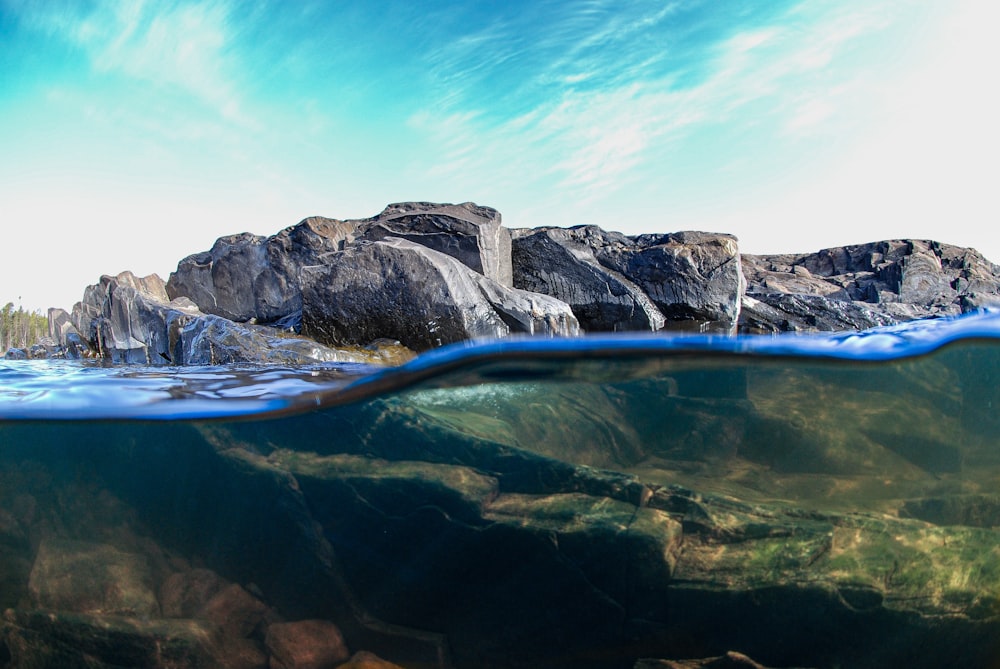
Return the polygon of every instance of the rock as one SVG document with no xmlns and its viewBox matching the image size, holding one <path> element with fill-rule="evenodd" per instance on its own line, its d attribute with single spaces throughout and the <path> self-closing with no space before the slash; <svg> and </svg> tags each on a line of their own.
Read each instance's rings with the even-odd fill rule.
<svg viewBox="0 0 1000 669">
<path fill-rule="evenodd" d="M 192 618 L 205 607 L 207 603 L 228 584 L 216 573 L 208 569 L 200 568 L 172 574 L 161 585 L 159 599 L 163 616 L 167 618 Z"/>
<path fill-rule="evenodd" d="M 954 315 L 1000 302 L 1000 269 L 974 250 L 923 240 L 888 240 L 867 244 L 826 249 L 813 254 L 743 255 L 743 269 L 748 281 L 746 297 L 757 301 L 743 304 L 750 312 L 740 321 L 743 331 L 826 330 L 863 329 L 878 324 L 922 318 Z M 764 303 L 778 311 L 758 307 L 756 303 Z M 781 312 L 791 313 L 791 318 L 784 317 Z"/>
<path fill-rule="evenodd" d="M 618 271 L 642 288 L 668 320 L 678 321 L 688 320 L 718 322 L 726 326 L 735 324 L 740 312 L 740 301 L 745 285 L 736 238 L 731 235 L 700 232 L 679 232 L 661 235 L 647 234 L 631 237 L 632 245 L 622 248 L 616 245 L 606 247 L 597 254 L 601 263 Z"/>
<path fill-rule="evenodd" d="M 506 287 L 512 287 L 511 244 L 510 232 L 501 226 L 501 215 L 494 209 L 467 203 L 457 205 L 420 202 L 390 204 L 383 212 L 361 223 L 365 239 L 376 240 L 391 236 L 404 238 L 453 257 L 471 269 Z"/>
<path fill-rule="evenodd" d="M 270 661 L 270 669 L 325 669 L 340 665 L 351 657 L 350 653 L 339 629 L 335 624 L 325 620 L 303 620 L 289 623 L 273 623 L 268 627 L 265 644 L 271 656 Z"/>
<path fill-rule="evenodd" d="M 507 287 L 511 287 L 510 244 L 509 232 L 500 225 L 500 214 L 494 210 L 469 203 L 458 205 L 421 203 L 390 204 L 381 214 L 369 219 L 344 221 L 319 217 L 311 217 L 270 237 L 242 233 L 219 238 L 209 251 L 192 255 L 182 260 L 167 282 L 166 289 L 170 298 L 188 297 L 204 312 L 238 322 L 274 323 L 301 311 L 300 273 L 304 267 L 323 264 L 330 253 L 341 250 L 358 239 L 379 240 L 389 236 L 405 238 L 454 257 L 467 266 Z"/>
<path fill-rule="evenodd" d="M 230 584 L 221 589 L 196 612 L 193 617 L 210 621 L 219 627 L 225 636 L 236 638 L 249 638 L 264 620 L 268 612 L 268 606 L 237 584 Z"/>
<path fill-rule="evenodd" d="M 65 347 L 67 344 L 67 335 L 74 334 L 79 338 L 79 333 L 74 324 L 71 314 L 60 308 L 49 308 L 47 315 L 49 330 L 49 336 L 55 340 L 56 345 Z"/>
<path fill-rule="evenodd" d="M 337 361 L 366 362 L 371 357 L 360 352 L 335 351 L 309 340 L 280 336 L 265 329 L 236 323 L 218 316 L 204 314 L 185 296 L 167 302 L 163 281 L 155 276 L 138 279 L 128 271 L 115 277 L 103 276 L 100 283 L 86 289 L 83 301 L 73 308 L 78 327 L 89 339 L 91 348 L 115 363 L 158 365 L 222 364 L 244 362 L 291 364 Z"/>
<path fill-rule="evenodd" d="M 714 323 L 723 329 L 731 328 L 738 317 L 744 282 L 735 236 L 699 232 L 688 232 L 630 237 L 604 231 L 594 226 L 579 226 L 568 230 L 551 228 L 514 231 L 515 274 L 520 285 L 552 294 L 570 302 L 594 330 L 637 329 L 658 329 L 664 321 Z"/>
<path fill-rule="evenodd" d="M 632 669 L 768 669 L 747 656 L 730 650 L 723 656 L 701 659 L 679 660 L 665 660 L 647 659 L 639 660 Z"/>
<path fill-rule="evenodd" d="M 319 255 L 340 249 L 346 241 L 353 238 L 355 223 L 317 217 L 311 217 L 268 238 L 246 233 L 219 238 L 209 251 L 189 256 L 180 262 L 165 286 L 170 298 L 188 297 L 204 312 L 238 322 L 271 323 L 287 317 L 301 309 L 301 295 L 298 276 L 302 266 L 315 264 Z"/>
<path fill-rule="evenodd" d="M 397 665 L 382 659 L 373 653 L 366 651 L 360 651 L 351 656 L 347 663 L 339 665 L 337 669 L 403 669 Z"/>
<path fill-rule="evenodd" d="M 505 287 L 474 271 L 449 256 L 402 238 L 388 238 L 381 241 L 356 244 L 339 253 L 325 265 L 303 270 L 303 333 L 329 345 L 362 344 L 384 337 L 396 339 L 409 348 L 420 350 L 477 337 L 502 337 L 511 332 L 568 336 L 578 333 L 578 323 L 567 305 L 553 298 Z"/>
<path fill-rule="evenodd" d="M 25 360 L 29 359 L 29 355 L 27 351 L 21 348 L 11 347 L 5 352 L 4 358 L 8 360 Z"/>
<path fill-rule="evenodd" d="M 152 578 L 148 564 L 143 556 L 118 550 L 112 546 L 64 539 L 46 539 L 40 544 L 30 576 L 29 591 L 35 605 L 41 608 L 84 613 L 106 613 L 138 616 L 159 615 L 159 606 L 152 588 Z"/>
<path fill-rule="evenodd" d="M 896 319 L 866 303 L 851 301 L 842 301 L 815 294 L 775 293 L 743 296 L 739 327 L 741 333 L 761 333 L 860 330 L 897 323 Z"/>
<path fill-rule="evenodd" d="M 620 273 L 600 265 L 594 250 L 615 242 L 624 246 L 630 242 L 624 236 L 605 232 L 593 226 L 566 228 L 543 228 L 532 230 L 517 230 L 513 234 L 514 287 L 552 296 L 569 304 L 582 328 L 587 332 L 659 330 L 665 322 L 664 316 L 640 288 Z"/>
<path fill-rule="evenodd" d="M 151 669 L 186 669 L 190 667 L 210 666 L 225 669 L 251 669 L 230 661 L 216 646 L 211 629 L 196 621 L 182 620 L 141 620 L 123 617 L 43 611 L 25 611 L 9 609 L 4 614 L 3 634 L 11 667 L 114 669 L 122 667 L 147 667 Z"/>
</svg>

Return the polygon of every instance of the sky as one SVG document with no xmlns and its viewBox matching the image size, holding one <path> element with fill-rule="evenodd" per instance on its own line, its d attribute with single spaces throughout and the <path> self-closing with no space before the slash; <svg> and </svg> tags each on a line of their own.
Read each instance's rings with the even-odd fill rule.
<svg viewBox="0 0 1000 669">
<path fill-rule="evenodd" d="M 630 234 L 695 230 L 733 233 L 746 253 L 802 252 L 892 238 L 920 238 L 973 247 L 1000 263 L 1000 106 L 995 67 L 1000 61 L 1000 4 L 992 0 L 483 0 L 478 2 L 173 0 L 0 0 L 0 299 L 32 309 L 69 308 L 99 276 L 127 270 L 167 277 L 179 260 L 232 233 L 272 234 L 311 215 L 362 219 L 398 201 L 473 202 L 498 208 L 507 227 L 592 224 Z"/>
</svg>

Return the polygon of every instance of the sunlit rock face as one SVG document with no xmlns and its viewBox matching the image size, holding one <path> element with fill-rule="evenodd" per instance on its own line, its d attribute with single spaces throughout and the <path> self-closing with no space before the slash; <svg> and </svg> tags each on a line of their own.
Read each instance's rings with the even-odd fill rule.
<svg viewBox="0 0 1000 669">
<path fill-rule="evenodd" d="M 218 316 L 203 313 L 185 296 L 168 302 L 162 279 L 154 275 L 139 279 L 127 271 L 115 276 L 104 276 L 99 283 L 86 289 L 83 301 L 74 306 L 74 316 L 92 351 L 116 363 L 158 365 L 224 364 L 242 362 L 289 364 L 340 361 L 369 361 L 374 357 L 362 352 L 336 351 L 305 338 L 283 336 L 275 330 L 234 322 Z"/>
<path fill-rule="evenodd" d="M 954 315 L 1000 302 L 1000 268 L 974 250 L 925 240 L 890 240 L 860 245 L 831 248 L 810 254 L 743 255 L 743 269 L 748 281 L 741 327 L 748 331 L 826 330 L 857 329 L 926 317 Z"/>
<path fill-rule="evenodd" d="M 309 268 L 303 274 L 303 330 L 306 335 L 332 345 L 367 342 L 382 337 L 390 337 L 417 351 L 448 343 L 482 337 L 502 337 L 514 332 L 570 336 L 578 333 L 578 323 L 567 305 L 551 297 L 507 287 L 472 270 L 452 257 L 402 238 L 388 238 L 383 241 L 360 243 L 342 251 L 325 265 Z"/>
</svg>

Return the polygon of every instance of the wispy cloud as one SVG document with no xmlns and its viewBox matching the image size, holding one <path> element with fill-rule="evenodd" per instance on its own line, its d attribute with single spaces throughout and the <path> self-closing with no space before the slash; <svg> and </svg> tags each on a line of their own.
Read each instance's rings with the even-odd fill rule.
<svg viewBox="0 0 1000 669">
<path fill-rule="evenodd" d="M 234 52 L 236 36 L 233 7 L 226 1 L 196 3 L 140 0 L 129 2 L 102 0 L 94 4 L 72 3 L 38 3 L 23 6 L 21 14 L 28 25 L 64 39 L 83 50 L 93 70 L 100 74 L 117 74 L 168 93 L 189 95 L 217 113 L 223 119 L 247 129 L 257 128 L 258 123 L 248 111 L 239 87 L 240 66 Z"/>
<path fill-rule="evenodd" d="M 483 89 L 472 86 L 471 80 L 452 77 L 447 109 L 427 109 L 411 118 L 411 125 L 433 137 L 445 156 L 434 169 L 441 174 L 491 174 L 491 179 L 514 183 L 526 173 L 585 198 L 626 184 L 641 173 L 648 182 L 649 172 L 684 159 L 678 147 L 689 135 L 725 125 L 729 134 L 738 137 L 741 126 L 748 132 L 766 132 L 777 141 L 791 141 L 835 117 L 857 74 L 851 66 L 838 67 L 856 40 L 872 35 L 888 24 L 884 5 L 876 12 L 860 4 L 824 3 L 819 10 L 802 5 L 736 31 L 717 31 L 697 45 L 697 62 L 706 70 L 693 86 L 681 80 L 688 63 L 680 55 L 668 64 L 655 60 L 656 49 L 641 47 L 661 40 L 663 52 L 670 51 L 672 35 L 663 25 L 677 8 L 673 5 L 640 15 L 617 16 L 614 22 L 588 22 L 590 17 L 579 18 L 574 30 L 586 25 L 589 31 L 577 34 L 565 27 L 545 32 L 585 63 L 576 71 L 569 70 L 570 55 L 524 73 L 517 89 L 532 101 L 520 114 L 504 118 L 481 100 Z M 486 54 L 480 60 L 455 57 L 448 62 L 453 69 L 466 62 L 466 73 L 499 67 L 502 60 Z M 598 77 L 587 68 L 587 58 L 604 59 L 604 68 Z M 615 52 L 632 42 L 637 43 L 636 54 L 617 58 Z M 578 87 L 599 77 L 599 87 Z M 530 89 L 545 81 L 543 94 Z M 518 55 L 524 62 L 533 62 L 530 56 Z M 508 164 L 514 172 L 504 176 Z"/>
</svg>

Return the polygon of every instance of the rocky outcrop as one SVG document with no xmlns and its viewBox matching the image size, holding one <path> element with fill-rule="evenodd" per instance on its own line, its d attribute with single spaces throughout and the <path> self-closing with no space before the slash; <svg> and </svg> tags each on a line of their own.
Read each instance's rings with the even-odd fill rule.
<svg viewBox="0 0 1000 669">
<path fill-rule="evenodd" d="M 955 315 L 1000 302 L 1000 269 L 974 250 L 923 240 L 890 240 L 866 244 L 826 249 L 813 254 L 743 255 L 743 270 L 748 282 L 740 329 L 753 332 L 856 329 L 919 318 Z"/>
<path fill-rule="evenodd" d="M 513 238 L 514 287 L 553 296 L 569 304 L 583 329 L 588 332 L 617 331 L 654 331 L 663 327 L 666 319 L 641 288 L 620 273 L 601 264 L 596 252 L 613 243 L 626 247 L 630 241 L 622 234 L 608 233 L 593 226 L 569 228 L 546 228 L 531 230 L 514 230 Z"/>
<path fill-rule="evenodd" d="M 506 287 L 471 269 L 449 256 L 403 238 L 393 237 L 374 242 L 359 243 L 339 253 L 326 264 L 306 269 L 303 273 L 303 333 L 319 341 L 334 345 L 365 343 L 381 337 L 391 337 L 416 351 L 472 338 L 505 336 L 513 332 L 570 336 L 578 333 L 578 324 L 570 309 L 562 302 L 547 296 Z"/>
<path fill-rule="evenodd" d="M 510 245 L 509 232 L 501 226 L 499 212 L 472 204 L 444 205 L 425 203 L 391 204 L 378 215 L 369 219 L 345 220 L 311 217 L 270 237 L 244 233 L 220 238 L 209 251 L 192 255 L 182 260 L 167 282 L 166 289 L 170 298 L 188 297 L 204 312 L 240 322 L 274 323 L 295 315 L 301 308 L 300 272 L 305 267 L 324 263 L 320 258 L 340 250 L 360 239 L 374 241 L 389 237 L 402 237 L 451 256 L 472 269 L 506 286 L 511 286 Z"/>
<path fill-rule="evenodd" d="M 312 217 L 269 237 L 243 233 L 220 238 L 210 250 L 184 258 L 165 284 L 156 275 L 140 279 L 126 272 L 89 287 L 70 317 L 56 309 L 50 316 L 52 335 L 59 349 L 8 351 L 6 358 L 97 355 L 129 363 L 287 362 L 343 359 L 320 346 L 365 346 L 377 341 L 397 340 L 417 351 L 475 337 L 501 337 L 515 333 L 569 336 L 584 332 L 681 330 L 754 333 L 857 330 L 918 318 L 954 315 L 1000 302 L 1000 269 L 974 251 L 929 241 L 897 240 L 828 249 L 813 254 L 740 255 L 735 237 L 706 231 L 630 236 L 592 226 L 506 230 L 497 210 L 468 203 L 458 205 L 410 202 L 393 204 L 372 218 L 344 220 Z M 277 337 L 302 332 L 310 340 Z"/>
<path fill-rule="evenodd" d="M 547 228 L 514 231 L 515 285 L 555 296 L 571 304 L 584 329 L 589 331 L 658 330 L 668 322 L 715 323 L 726 329 L 734 325 L 739 314 L 744 282 L 735 238 L 728 235 L 694 232 L 629 237 L 618 233 L 610 233 L 593 226 L 582 226 L 567 229 Z"/>
<path fill-rule="evenodd" d="M 128 271 L 115 276 L 104 276 L 99 283 L 86 288 L 83 301 L 74 306 L 73 318 L 94 351 L 116 363 L 158 365 L 218 364 L 248 362 L 287 364 L 341 361 L 366 362 L 370 357 L 360 353 L 332 350 L 308 339 L 282 336 L 278 332 L 237 323 L 218 316 L 202 313 L 192 301 L 183 297 L 168 301 L 163 280 L 154 275 L 140 279 Z"/>
</svg>

